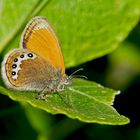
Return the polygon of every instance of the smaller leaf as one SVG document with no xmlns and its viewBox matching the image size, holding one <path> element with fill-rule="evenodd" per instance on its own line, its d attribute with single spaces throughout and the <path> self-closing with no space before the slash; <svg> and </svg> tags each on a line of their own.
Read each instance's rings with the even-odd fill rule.
<svg viewBox="0 0 140 140">
<path fill-rule="evenodd" d="M 102 124 L 120 125 L 129 123 L 129 119 L 124 116 L 120 115 L 119 114 L 111 105 L 114 99 L 114 96 L 119 93 L 118 92 L 111 89 L 105 88 L 98 84 L 93 82 L 91 82 L 84 80 L 78 79 L 74 79 L 73 82 L 72 86 L 68 87 L 63 91 L 59 93 L 54 94 L 56 93 L 50 94 L 50 95 L 47 102 L 42 100 L 38 100 L 36 99 L 37 95 L 37 93 L 33 92 L 25 92 L 9 90 L 5 88 L 1 87 L 0 88 L 0 92 L 7 95 L 12 99 L 17 101 L 26 102 L 27 102 L 35 107 L 45 110 L 50 113 L 55 114 L 59 113 L 64 114 L 71 118 L 76 119 L 78 119 L 84 122 L 88 122 L 92 123 L 94 122 Z"/>
</svg>

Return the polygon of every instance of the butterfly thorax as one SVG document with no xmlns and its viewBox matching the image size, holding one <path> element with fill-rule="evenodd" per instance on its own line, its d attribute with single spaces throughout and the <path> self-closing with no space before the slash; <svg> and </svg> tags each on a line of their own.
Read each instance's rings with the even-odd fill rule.
<svg viewBox="0 0 140 140">
<path fill-rule="evenodd" d="M 47 81 L 46 86 L 43 92 L 46 93 L 50 93 L 55 92 L 62 91 L 66 88 L 64 87 L 71 85 L 72 82 L 70 78 L 69 80 L 69 77 L 66 75 L 63 76 L 59 73 L 61 76 L 58 76 L 58 79 L 52 80 Z"/>
</svg>

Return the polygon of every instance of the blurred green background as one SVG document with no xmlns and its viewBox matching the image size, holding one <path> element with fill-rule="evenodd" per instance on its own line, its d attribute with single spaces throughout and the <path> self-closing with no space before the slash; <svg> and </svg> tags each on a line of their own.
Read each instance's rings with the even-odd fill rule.
<svg viewBox="0 0 140 140">
<path fill-rule="evenodd" d="M 51 22 L 60 40 L 65 61 L 67 67 L 66 72 L 68 75 L 79 68 L 84 68 L 82 74 L 88 77 L 88 80 L 95 81 L 107 87 L 113 88 L 121 91 L 121 95 L 117 95 L 113 106 L 117 109 L 119 113 L 130 118 L 130 123 L 123 126 L 114 126 L 84 123 L 77 120 L 72 120 L 61 114 L 53 115 L 23 103 L 18 103 L 13 101 L 6 96 L 0 94 L 0 140 L 46 140 L 61 140 L 65 139 L 69 140 L 73 139 L 90 140 L 96 139 L 101 140 L 119 140 L 123 139 L 132 140 L 140 140 L 140 108 L 139 110 L 140 102 L 140 55 L 140 27 L 139 23 L 140 11 L 140 2 L 129 0 L 107 0 L 105 3 L 103 0 L 99 1 L 93 0 L 93 2 L 86 0 L 85 1 L 81 0 L 66 0 L 68 1 L 60 0 L 52 0 L 48 1 L 44 0 L 40 1 L 36 0 L 29 1 L 25 0 L 21 2 L 20 0 L 0 0 L 0 56 L 2 61 L 4 54 L 12 48 L 15 47 L 19 47 L 19 39 L 22 31 L 25 25 L 30 18 L 36 15 L 43 15 Z"/>
</svg>

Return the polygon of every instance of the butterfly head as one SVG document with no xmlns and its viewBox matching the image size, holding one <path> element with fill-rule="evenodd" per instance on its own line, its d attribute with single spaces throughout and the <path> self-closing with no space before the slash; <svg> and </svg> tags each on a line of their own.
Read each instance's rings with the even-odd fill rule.
<svg viewBox="0 0 140 140">
<path fill-rule="evenodd" d="M 81 68 L 73 72 L 70 76 L 65 76 L 67 75 L 63 76 L 63 77 L 60 81 L 57 88 L 57 91 L 61 91 L 64 90 L 65 86 L 70 86 L 72 83 L 73 78 L 79 77 L 87 79 L 87 77 L 83 75 L 75 75 L 76 73 L 84 69 Z"/>
<path fill-rule="evenodd" d="M 65 77 L 64 75 L 62 79 L 61 77 L 61 80 L 57 83 L 59 83 L 57 87 L 57 91 L 63 91 L 64 90 L 66 86 L 68 86 L 72 84 L 72 79 L 70 79 L 66 74 Z"/>
</svg>

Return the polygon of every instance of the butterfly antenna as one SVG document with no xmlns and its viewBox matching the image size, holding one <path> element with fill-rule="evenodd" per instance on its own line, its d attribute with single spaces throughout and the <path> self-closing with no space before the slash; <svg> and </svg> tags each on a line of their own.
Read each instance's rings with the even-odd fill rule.
<svg viewBox="0 0 140 140">
<path fill-rule="evenodd" d="M 69 77 L 71 77 L 78 72 L 83 70 L 83 68 L 81 68 L 77 70 L 72 73 Z"/>
<path fill-rule="evenodd" d="M 85 69 L 81 68 L 77 70 L 72 73 L 69 77 L 69 79 L 72 79 L 78 77 L 88 79 L 86 76 L 82 75 L 74 75 L 78 72 L 83 70 Z"/>
<path fill-rule="evenodd" d="M 70 77 L 71 79 L 79 77 L 80 78 L 89 79 L 84 75 L 73 75 Z"/>
</svg>

